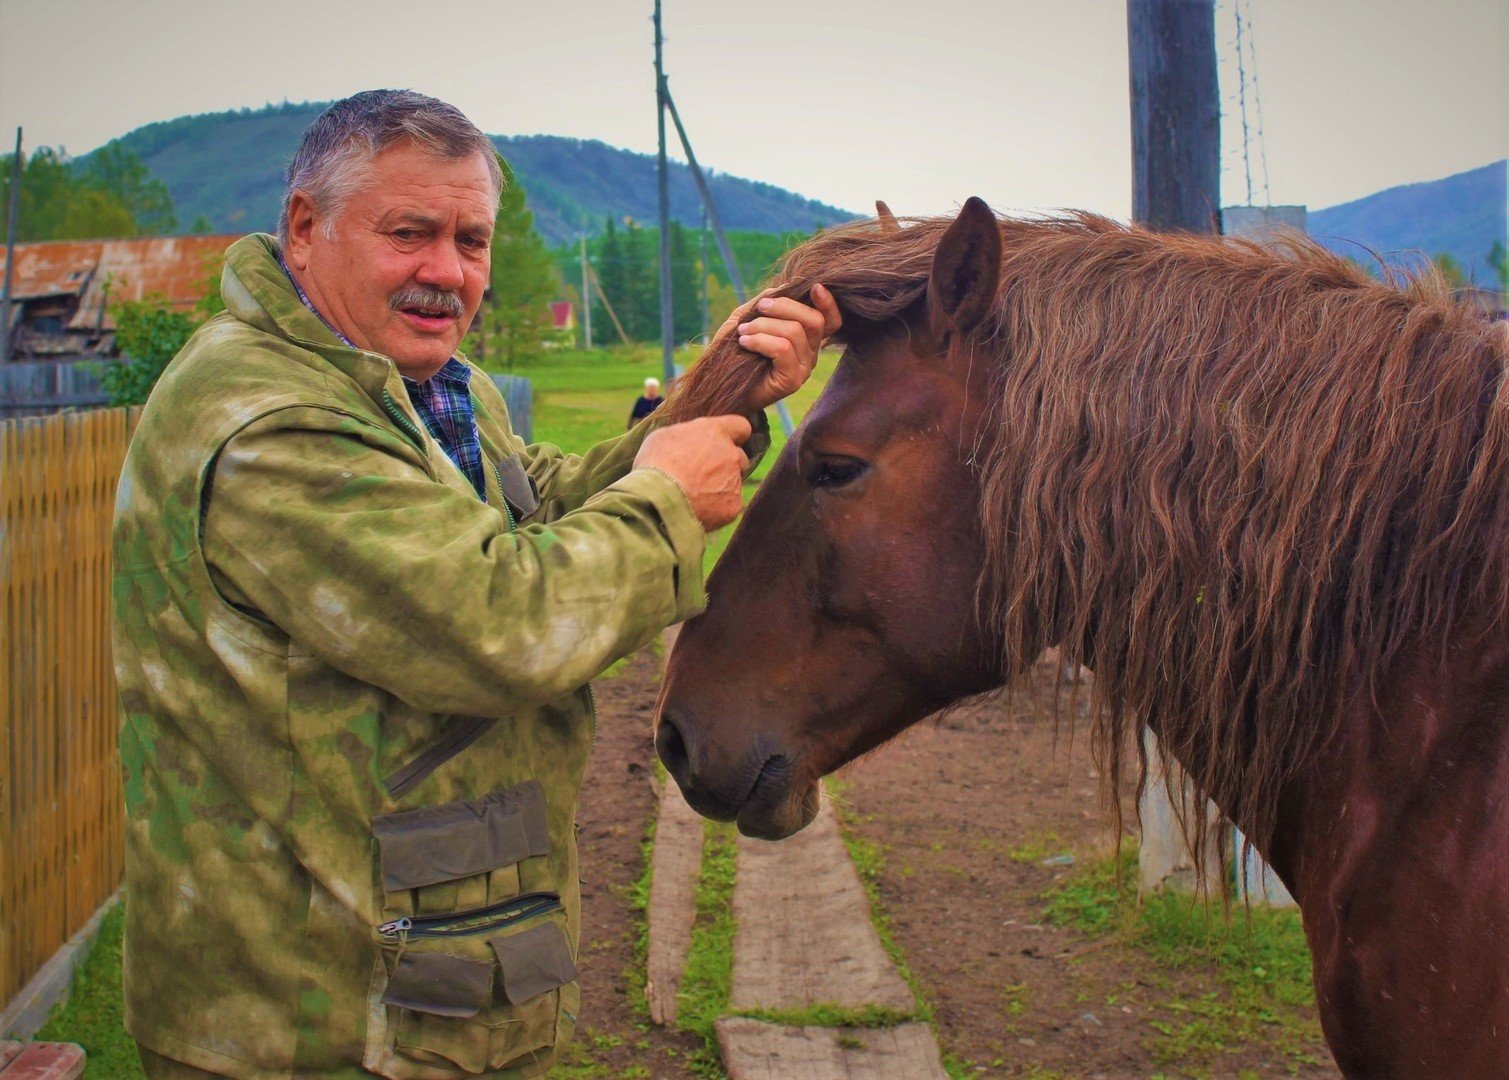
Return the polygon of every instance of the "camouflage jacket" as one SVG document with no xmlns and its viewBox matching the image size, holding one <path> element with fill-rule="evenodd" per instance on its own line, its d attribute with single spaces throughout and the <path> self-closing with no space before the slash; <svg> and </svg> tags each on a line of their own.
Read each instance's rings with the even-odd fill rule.
<svg viewBox="0 0 1509 1080">
<path fill-rule="evenodd" d="M 541 1075 L 574 1030 L 579 899 L 573 811 L 595 724 L 589 678 L 703 605 L 703 533 L 680 489 L 663 473 L 629 469 L 643 434 L 631 433 L 575 458 L 513 436 L 503 400 L 486 376 L 472 380 L 489 493 L 486 504 L 424 430 L 389 359 L 343 346 L 298 299 L 276 261 L 272 238 L 251 235 L 229 249 L 222 290 L 228 309 L 205 324 L 169 366 L 148 402 L 122 472 L 114 531 L 114 656 L 123 710 L 121 745 L 127 815 L 126 1026 L 143 1045 L 167 1057 L 236 1077 L 376 1074 L 396 1078 Z"/>
</svg>

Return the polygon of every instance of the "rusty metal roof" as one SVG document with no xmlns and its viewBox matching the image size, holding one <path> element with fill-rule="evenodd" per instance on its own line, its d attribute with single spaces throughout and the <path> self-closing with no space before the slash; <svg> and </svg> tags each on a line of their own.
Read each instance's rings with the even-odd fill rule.
<svg viewBox="0 0 1509 1080">
<path fill-rule="evenodd" d="M 80 296 L 79 306 L 68 326 L 72 329 L 113 328 L 113 322 L 104 310 L 107 284 L 111 301 L 132 300 L 155 294 L 166 297 L 175 308 L 191 308 L 206 292 L 211 276 L 218 271 L 226 248 L 243 234 L 219 234 L 173 237 L 144 237 L 131 239 L 33 242 L 17 244 L 13 295 L 18 301 L 53 296 Z M 0 251 L 0 274 L 5 261 Z"/>
</svg>

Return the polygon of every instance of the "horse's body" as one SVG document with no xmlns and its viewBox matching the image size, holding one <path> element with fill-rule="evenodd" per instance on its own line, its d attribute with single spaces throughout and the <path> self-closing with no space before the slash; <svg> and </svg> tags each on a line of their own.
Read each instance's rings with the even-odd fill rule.
<svg viewBox="0 0 1509 1080">
<path fill-rule="evenodd" d="M 844 309 L 846 352 L 827 389 L 772 471 L 711 579 L 709 611 L 685 626 L 670 665 L 656 739 L 662 758 L 695 808 L 762 837 L 788 836 L 813 816 L 817 779 L 941 707 L 1010 682 L 1050 643 L 1096 670 L 1096 738 L 1110 782 L 1143 722 L 1253 842 L 1297 899 L 1305 918 L 1323 1026 L 1341 1069 L 1353 1076 L 1509 1076 L 1509 401 L 1506 335 L 1425 285 L 1395 290 L 1308 246 L 1286 257 L 1216 239 L 1155 237 L 1099 221 L 999 222 L 974 199 L 955 221 L 835 230 L 796 251 L 775 286 L 793 296 L 825 282 Z M 706 358 L 667 405 L 666 420 L 734 402 L 758 369 L 733 352 Z"/>
</svg>

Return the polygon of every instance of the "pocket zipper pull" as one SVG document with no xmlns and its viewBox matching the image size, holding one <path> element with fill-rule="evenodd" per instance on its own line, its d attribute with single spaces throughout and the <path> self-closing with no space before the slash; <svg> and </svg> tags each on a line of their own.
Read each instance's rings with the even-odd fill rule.
<svg viewBox="0 0 1509 1080">
<path fill-rule="evenodd" d="M 413 925 L 411 917 L 403 917 L 396 920 L 380 925 L 377 929 L 380 936 L 387 938 L 394 938 L 409 931 Z"/>
</svg>

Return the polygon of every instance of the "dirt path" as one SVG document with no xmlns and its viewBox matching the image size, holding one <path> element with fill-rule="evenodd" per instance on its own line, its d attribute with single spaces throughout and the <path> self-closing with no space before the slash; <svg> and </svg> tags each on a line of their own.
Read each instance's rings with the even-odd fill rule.
<svg viewBox="0 0 1509 1080">
<path fill-rule="evenodd" d="M 1046 684 L 1011 701 L 977 704 L 921 726 L 844 772 L 838 801 L 851 828 L 881 853 L 878 883 L 893 935 L 936 1015 L 939 1043 L 965 1075 L 1054 1077 L 1336 1076 L 1322 1044 L 1310 1044 L 1316 1066 L 1275 1049 L 1263 1031 L 1229 1053 L 1215 1048 L 1200 1011 L 1218 1007 L 1223 991 L 1206 969 L 1169 969 L 1138 953 L 1045 922 L 1043 892 L 1106 852 L 1111 842 L 1098 801 L 1099 780 L 1082 745 L 1054 744 Z M 615 678 L 598 683 L 599 735 L 583 796 L 581 838 L 584 898 L 582 1031 L 560 1077 L 692 1077 L 684 1059 L 699 1045 L 692 1036 L 653 1026 L 635 1000 L 643 991 L 643 976 L 633 974 L 638 919 L 632 893 L 643 867 L 640 845 L 656 805 L 651 780 L 651 718 L 658 659 L 646 650 Z"/>
<path fill-rule="evenodd" d="M 1075 742 L 1052 733 L 1052 665 L 1043 664 L 1034 689 L 1010 700 L 975 704 L 913 728 L 895 743 L 849 767 L 843 774 L 850 818 L 859 834 L 883 850 L 880 891 L 896 942 L 934 1007 L 941 1043 L 958 1061 L 980 1074 L 1082 1077 L 1337 1075 L 1323 1044 L 1312 1038 L 1303 1049 L 1316 1063 L 1283 1053 L 1262 1034 L 1227 1053 L 1217 1050 L 1222 989 L 1205 968 L 1169 969 L 1139 952 L 1047 923 L 1042 895 L 1056 883 L 1110 853 L 1114 843 L 1100 799 L 1100 778 L 1091 763 L 1083 732 Z M 1134 828 L 1132 792 L 1122 791 L 1128 829 Z M 1240 913 L 1230 932 L 1243 933 Z"/>
<path fill-rule="evenodd" d="M 651 1024 L 642 1008 L 643 974 L 636 972 L 636 943 L 641 912 L 635 905 L 635 887 L 643 872 L 642 843 L 657 806 L 650 767 L 654 756 L 651 723 L 659 674 L 659 656 L 648 648 L 638 653 L 618 675 L 594 683 L 598 707 L 598 733 L 583 790 L 579 816 L 583 919 L 579 965 L 583 993 L 581 1027 L 564 1063 L 553 1075 L 609 1078 L 643 1076 L 673 1080 L 695 1076 L 684 1060 L 701 1045 L 695 1036 Z"/>
</svg>

